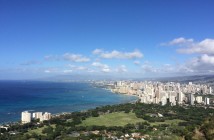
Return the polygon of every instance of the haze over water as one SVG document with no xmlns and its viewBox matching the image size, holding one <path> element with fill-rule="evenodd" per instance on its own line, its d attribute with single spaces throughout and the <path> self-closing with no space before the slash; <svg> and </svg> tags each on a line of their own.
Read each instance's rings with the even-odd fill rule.
<svg viewBox="0 0 214 140">
<path fill-rule="evenodd" d="M 19 121 L 21 116 L 21 112 L 25 110 L 31 110 L 34 112 L 38 111 L 45 112 L 45 111 L 53 113 L 70 112 L 84 110 L 97 107 L 98 106 L 109 105 L 123 103 L 132 101 L 138 99 L 135 97 L 112 93 L 110 91 L 98 88 L 96 88 L 91 85 L 87 83 L 62 83 L 46 82 L 24 81 L 0 81 L 0 123 L 12 121 Z"/>
</svg>

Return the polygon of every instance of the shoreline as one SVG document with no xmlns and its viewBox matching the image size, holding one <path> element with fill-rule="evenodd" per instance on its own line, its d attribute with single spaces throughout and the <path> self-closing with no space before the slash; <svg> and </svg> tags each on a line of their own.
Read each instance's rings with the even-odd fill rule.
<svg viewBox="0 0 214 140">
<path fill-rule="evenodd" d="M 91 109 L 96 109 L 94 108 L 99 107 L 111 105 L 115 105 L 129 103 L 136 103 L 134 102 L 138 101 L 139 97 L 137 95 L 133 95 L 118 93 L 114 92 L 110 89 L 103 87 L 96 87 L 92 85 L 90 85 L 94 88 L 97 88 L 108 91 L 109 92 L 113 94 L 119 94 L 124 96 L 128 96 L 137 97 L 137 99 L 134 99 L 130 101 L 124 102 L 119 102 L 111 104 L 101 105 L 99 105 L 95 107 L 86 109 L 81 109 L 76 111 L 64 112 L 54 113 L 50 116 L 56 117 L 62 115 L 70 114 L 71 113 L 76 112 L 80 112 L 87 111 Z M 17 124 L 21 124 L 20 120 L 15 121 L 1 122 L 0 121 L 0 126 L 9 126 Z M 48 110 L 47 111 L 48 113 Z"/>
<path fill-rule="evenodd" d="M 140 99 L 139 96 L 135 95 L 124 94 L 122 93 L 117 93 L 110 90 L 112 89 L 102 88 L 99 89 L 103 89 L 109 91 L 114 94 L 118 94 L 122 95 L 127 96 L 137 97 L 138 98 L 132 101 L 121 103 L 112 104 L 104 105 L 97 106 L 97 107 L 101 107 L 111 105 L 116 105 L 130 103 L 135 103 Z M 93 109 L 95 108 L 92 108 L 88 109 L 82 110 L 70 112 L 63 112 L 52 114 L 53 116 L 57 116 L 69 114 L 75 112 L 85 112 L 89 110 Z M 100 87 L 96 87 L 94 88 L 98 88 Z"/>
</svg>

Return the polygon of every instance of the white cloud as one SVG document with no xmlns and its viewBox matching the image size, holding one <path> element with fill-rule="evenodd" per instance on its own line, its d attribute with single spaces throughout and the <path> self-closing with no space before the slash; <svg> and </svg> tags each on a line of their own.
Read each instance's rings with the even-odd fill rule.
<svg viewBox="0 0 214 140">
<path fill-rule="evenodd" d="M 68 67 L 73 71 L 81 71 L 88 70 L 88 68 L 84 66 L 81 66 L 71 65 L 69 63 Z"/>
<path fill-rule="evenodd" d="M 92 65 L 93 66 L 100 68 L 101 71 L 104 72 L 110 72 L 111 71 L 109 66 L 105 64 L 103 64 L 99 62 L 93 62 Z"/>
<path fill-rule="evenodd" d="M 178 49 L 177 51 L 180 53 L 193 54 L 193 53 L 204 54 L 212 54 L 213 56 L 214 52 L 214 39 L 206 39 L 204 40 L 200 41 L 202 42 L 195 43 L 191 45 L 187 45 L 186 47 Z"/>
<path fill-rule="evenodd" d="M 210 56 L 206 54 L 196 57 L 193 58 L 189 60 L 183 64 L 175 66 L 174 65 L 175 70 L 171 72 L 182 73 L 186 73 L 203 74 L 210 73 L 214 68 L 214 56 Z"/>
<path fill-rule="evenodd" d="M 51 71 L 50 70 L 46 70 L 43 72 L 47 73 L 51 73 Z"/>
<path fill-rule="evenodd" d="M 175 64 L 177 65 L 165 64 L 158 67 L 154 66 L 153 66 L 150 64 L 145 64 L 141 66 L 142 69 L 144 73 L 150 74 L 153 74 L 161 76 L 171 76 L 182 75 L 186 75 L 196 73 L 202 72 L 201 71 L 196 69 L 196 67 L 191 66 L 187 63 L 183 64 Z M 154 75 L 150 75 L 152 76 Z"/>
<path fill-rule="evenodd" d="M 135 65 L 140 65 L 140 61 L 137 60 L 133 62 Z"/>
<path fill-rule="evenodd" d="M 90 58 L 84 56 L 80 54 L 66 53 L 65 54 L 58 56 L 60 55 L 48 55 L 44 57 L 45 60 L 52 61 L 58 61 L 62 60 L 74 62 L 86 62 L 90 61 Z"/>
<path fill-rule="evenodd" d="M 62 71 L 64 72 L 62 73 L 72 73 L 73 71 L 74 70 L 67 69 Z"/>
<path fill-rule="evenodd" d="M 63 56 L 64 60 L 70 61 L 73 62 L 86 62 L 90 61 L 90 59 L 79 54 L 77 54 L 65 53 Z"/>
<path fill-rule="evenodd" d="M 203 69 L 212 70 L 214 67 L 214 56 L 210 56 L 206 54 L 202 55 L 198 57 L 196 57 L 192 58 L 189 62 L 188 61 L 186 65 L 192 68 L 197 70 L 200 69 L 198 70 Z"/>
<path fill-rule="evenodd" d="M 214 65 L 214 56 L 210 56 L 206 54 L 205 54 L 201 56 L 201 61 L 204 63 Z"/>
<path fill-rule="evenodd" d="M 185 45 L 193 43 L 195 41 L 192 39 L 186 39 L 182 37 L 174 39 L 173 40 L 167 43 L 164 44 L 167 45 L 171 45 L 169 46 L 176 45 Z"/>
<path fill-rule="evenodd" d="M 92 53 L 96 55 L 96 54 L 100 54 L 104 51 L 101 49 L 95 49 Z"/>
<path fill-rule="evenodd" d="M 104 68 L 100 71 L 108 73 L 108 72 L 112 71 L 108 68 Z"/>
<path fill-rule="evenodd" d="M 92 66 L 104 68 L 108 68 L 109 66 L 105 64 L 103 64 L 99 62 L 94 62 L 93 61 Z"/>
<path fill-rule="evenodd" d="M 110 51 L 112 52 L 107 52 L 100 49 L 95 49 L 93 52 L 93 54 L 99 55 L 101 58 L 110 59 L 114 58 L 119 59 L 127 59 L 142 58 L 143 56 L 143 55 L 139 50 L 135 50 L 132 52 L 121 52 L 116 50 Z"/>
<path fill-rule="evenodd" d="M 167 43 L 164 44 L 167 45 L 173 46 L 178 46 L 180 47 L 176 50 L 178 53 L 185 54 L 198 54 L 198 56 L 193 58 L 189 60 L 183 64 L 179 66 L 173 66 L 177 68 L 171 71 L 174 71 L 172 72 L 188 73 L 203 74 L 211 72 L 214 68 L 214 39 L 205 39 L 197 42 L 192 39 L 186 39 L 181 37 L 173 40 Z"/>
<path fill-rule="evenodd" d="M 58 73 L 59 71 L 59 69 L 55 67 L 51 67 L 53 68 L 47 68 L 43 71 L 46 73 Z"/>
<path fill-rule="evenodd" d="M 214 39 L 205 39 L 199 42 L 197 42 L 192 39 L 186 39 L 182 37 L 181 38 L 177 38 L 167 43 L 163 43 L 166 45 L 173 46 L 179 46 L 181 47 L 177 49 L 177 52 L 181 53 L 190 54 L 195 54 L 193 53 L 202 54 L 207 54 L 214 55 Z"/>
<path fill-rule="evenodd" d="M 123 73 L 128 71 L 125 65 L 123 65 L 119 66 L 116 70 L 116 72 Z"/>
<path fill-rule="evenodd" d="M 96 70 L 90 69 L 86 72 L 93 73 L 97 71 L 94 71 Z"/>
<path fill-rule="evenodd" d="M 143 72 L 154 73 L 158 72 L 157 68 L 154 67 L 148 64 L 145 64 L 141 66 L 141 67 L 143 71 Z"/>
</svg>

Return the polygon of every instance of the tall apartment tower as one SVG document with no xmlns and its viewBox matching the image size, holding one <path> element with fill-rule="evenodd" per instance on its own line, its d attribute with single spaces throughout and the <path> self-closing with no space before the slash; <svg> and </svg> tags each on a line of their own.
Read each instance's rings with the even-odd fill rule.
<svg viewBox="0 0 214 140">
<path fill-rule="evenodd" d="M 49 120 L 51 119 L 51 113 L 46 112 L 44 113 L 42 118 L 40 118 L 40 121 Z"/>
<path fill-rule="evenodd" d="M 212 94 L 212 87 L 209 87 L 209 94 Z"/>
<path fill-rule="evenodd" d="M 23 124 L 28 123 L 32 122 L 31 121 L 31 113 L 27 111 L 25 111 L 21 113 L 21 121 Z"/>
<path fill-rule="evenodd" d="M 191 105 L 194 105 L 195 98 L 193 94 L 190 93 L 189 96 L 189 101 Z"/>
<path fill-rule="evenodd" d="M 182 104 L 183 103 L 183 99 L 184 95 L 179 89 L 179 92 L 177 94 L 177 100 L 178 104 Z"/>
<path fill-rule="evenodd" d="M 34 112 L 32 116 L 34 119 L 38 119 L 42 118 L 43 115 L 42 112 Z"/>
<path fill-rule="evenodd" d="M 210 99 L 207 97 L 205 97 L 205 104 L 208 105 L 210 104 Z"/>
</svg>

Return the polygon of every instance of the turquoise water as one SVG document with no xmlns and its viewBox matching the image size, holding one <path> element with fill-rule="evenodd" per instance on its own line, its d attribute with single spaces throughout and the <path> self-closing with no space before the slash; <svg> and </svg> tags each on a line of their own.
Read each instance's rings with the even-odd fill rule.
<svg viewBox="0 0 214 140">
<path fill-rule="evenodd" d="M 118 94 L 113 93 L 109 91 L 100 88 L 96 88 L 91 85 L 87 83 L 64 83 L 46 82 L 24 81 L 0 81 L 0 123 L 4 123 L 14 121 L 19 121 L 21 117 L 21 112 L 27 110 L 35 111 L 50 112 L 54 114 L 64 112 L 69 112 L 85 110 L 93 108 L 100 106 L 116 104 L 124 103 L 133 101 L 137 99 L 137 97 Z"/>
</svg>

